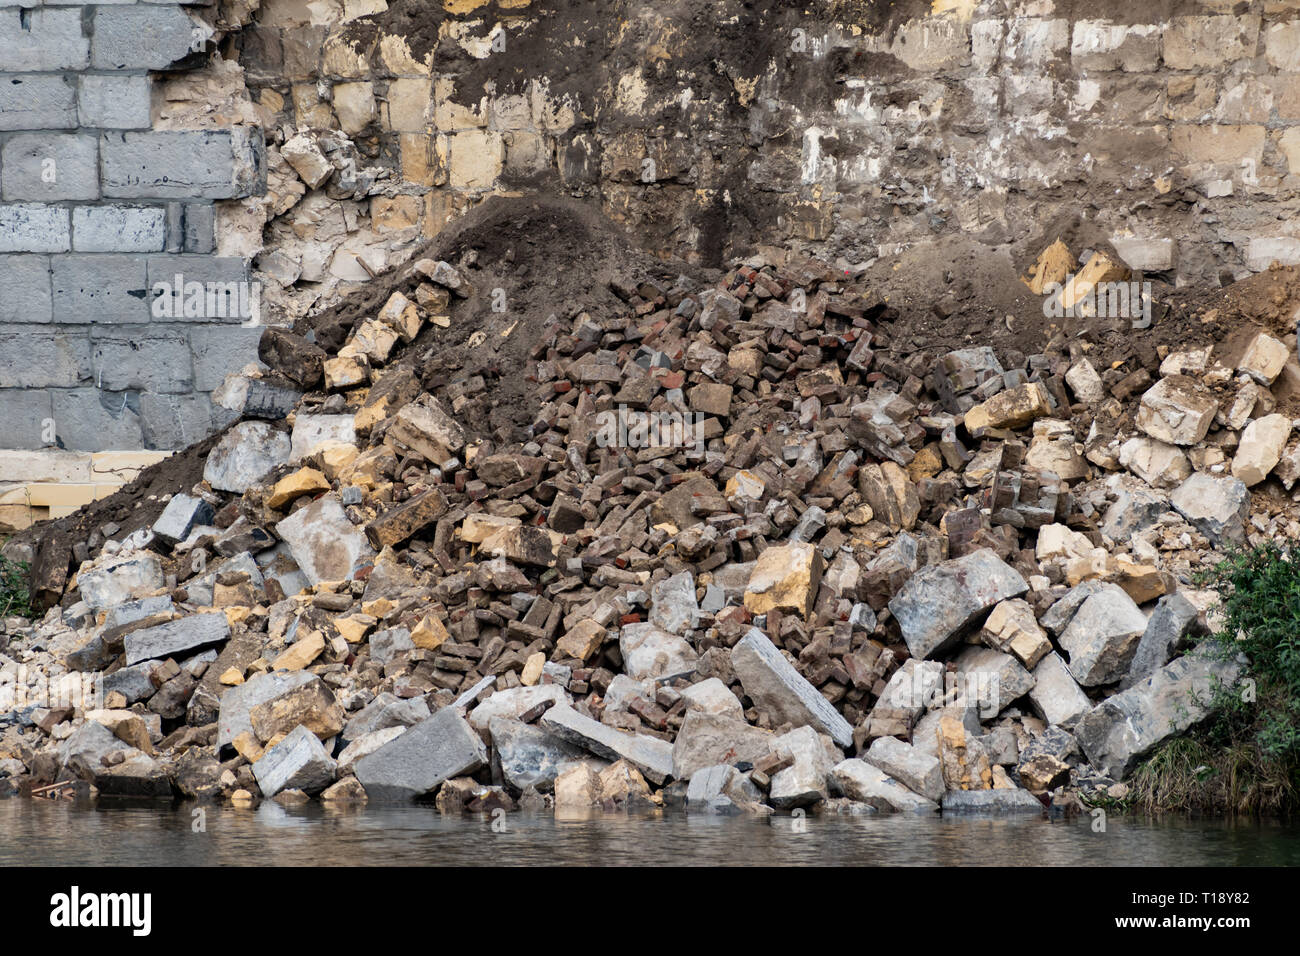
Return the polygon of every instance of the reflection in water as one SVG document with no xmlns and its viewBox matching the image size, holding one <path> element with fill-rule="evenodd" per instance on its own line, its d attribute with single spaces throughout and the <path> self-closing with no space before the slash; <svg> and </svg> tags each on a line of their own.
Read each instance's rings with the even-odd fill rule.
<svg viewBox="0 0 1300 956">
<path fill-rule="evenodd" d="M 1105 833 L 1093 833 L 1088 817 L 1069 821 L 897 815 L 807 817 L 799 833 L 788 816 L 765 821 L 668 813 L 642 817 L 612 814 L 562 821 L 547 815 L 506 814 L 503 832 L 495 832 L 488 816 L 443 817 L 431 807 L 373 808 L 334 812 L 313 804 L 288 811 L 271 802 L 252 810 L 207 807 L 205 832 L 193 833 L 191 807 L 109 804 L 85 806 L 36 800 L 0 799 L 0 865 L 437 865 L 622 864 L 645 865 L 815 864 L 830 865 L 1092 865 L 1097 866 L 1300 865 L 1300 827 L 1288 823 L 1181 818 L 1131 819 L 1111 817 Z"/>
</svg>

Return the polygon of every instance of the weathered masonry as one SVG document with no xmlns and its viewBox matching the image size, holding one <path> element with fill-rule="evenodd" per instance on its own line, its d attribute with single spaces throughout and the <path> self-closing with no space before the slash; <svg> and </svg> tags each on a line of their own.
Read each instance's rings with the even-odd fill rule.
<svg viewBox="0 0 1300 956">
<path fill-rule="evenodd" d="M 11 502 L 3 483 L 60 480 L 93 466 L 71 452 L 181 448 L 234 414 L 209 399 L 227 373 L 255 359 L 259 328 L 205 306 L 153 312 L 157 283 L 251 284 L 267 322 L 287 322 L 325 307 L 490 195 L 539 191 L 582 197 L 633 231 L 648 248 L 712 265 L 764 245 L 807 248 L 849 267 L 968 237 L 990 255 L 1017 254 L 1061 215 L 1080 215 L 1105 233 L 1130 266 L 1175 284 L 1215 282 L 1300 260 L 1300 0 L 1164 0 L 1145 9 L 1115 0 L 1080 6 L 1052 0 L 760 0 L 684 0 L 238 0 L 213 7 L 147 3 L 22 6 L 0 0 L 0 415 L 5 423 L 0 455 L 0 509 Z"/>
</svg>

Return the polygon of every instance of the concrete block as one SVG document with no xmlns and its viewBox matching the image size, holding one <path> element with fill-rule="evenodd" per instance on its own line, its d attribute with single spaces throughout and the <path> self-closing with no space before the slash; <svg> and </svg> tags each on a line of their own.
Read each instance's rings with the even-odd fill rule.
<svg viewBox="0 0 1300 956">
<path fill-rule="evenodd" d="M 183 394 L 193 390 L 187 329 L 183 326 L 153 325 L 97 327 L 91 331 L 92 362 L 96 386 L 111 391 L 136 390 L 169 394 Z"/>
<path fill-rule="evenodd" d="M 187 651 L 225 641 L 230 637 L 230 627 L 223 612 L 195 614 L 159 625 L 135 631 L 123 638 L 128 667 L 146 660 L 163 659 Z"/>
<path fill-rule="evenodd" d="M 146 281 L 146 259 L 143 255 L 92 254 L 58 257 L 53 260 L 53 298 L 55 320 L 61 323 L 137 323 L 150 321 Z"/>
<path fill-rule="evenodd" d="M 18 203 L 14 204 L 0 204 L 0 252 L 68 252 L 71 247 L 70 216 L 68 209 L 36 203 Z"/>
<path fill-rule="evenodd" d="M 3 335 L 3 346 L 0 350 L 0 382 L 7 388 L 41 388 L 74 386 L 90 380 L 91 368 L 88 337 L 81 330 L 56 328 L 47 326 L 6 326 Z"/>
<path fill-rule="evenodd" d="M 52 320 L 52 301 L 49 257 L 38 255 L 0 255 L 0 323 L 46 323 Z"/>
<path fill-rule="evenodd" d="M 254 128 L 237 127 L 229 130 L 118 132 L 104 133 L 101 140 L 103 195 L 114 198 L 211 199 L 240 198 L 264 193 L 266 188 L 265 146 L 262 131 Z"/>
<path fill-rule="evenodd" d="M 150 102 L 151 79 L 146 75 L 110 75 L 92 74 L 79 77 L 78 112 L 81 126 L 102 129 L 148 129 L 151 123 Z"/>
<path fill-rule="evenodd" d="M 17 450 L 0 450 L 0 483 L 13 482 L 88 482 L 92 480 L 91 462 L 94 456 L 51 448 L 37 451 Z M 12 390 L 16 396 L 22 394 L 39 394 L 49 402 L 49 393 L 44 391 L 37 392 L 16 389 L 0 391 L 0 396 Z"/>
<path fill-rule="evenodd" d="M 65 75 L 47 74 L 43 75 L 14 75 L 0 76 L 0 130 L 38 130 L 75 128 L 78 124 L 76 78 Z"/>
<path fill-rule="evenodd" d="M 183 221 L 183 248 L 185 252 L 196 254 L 211 254 L 215 247 L 215 206 L 208 204 L 189 203 L 184 206 Z"/>
<path fill-rule="evenodd" d="M 53 418 L 51 392 L 45 389 L 3 388 L 0 392 L 0 421 L 4 422 L 4 443 L 10 451 L 0 452 L 4 457 L 18 454 L 20 450 L 36 450 L 44 447 L 43 434 L 46 421 Z M 0 458 L 0 481 L 21 480 L 21 474 L 15 480 L 4 476 L 12 470 L 14 458 Z"/>
<path fill-rule="evenodd" d="M 190 333 L 190 342 L 194 368 L 193 379 L 195 389 L 206 392 L 217 389 L 228 374 L 258 360 L 258 345 L 263 329 L 259 327 L 245 328 L 239 325 L 220 325 L 216 326 L 195 326 Z"/>
<path fill-rule="evenodd" d="M 73 248 L 79 252 L 162 252 L 165 240 L 165 212 L 163 207 L 137 207 L 117 205 L 75 207 L 72 212 Z"/>
<path fill-rule="evenodd" d="M 162 70 L 197 53 L 201 53 L 207 40 L 212 36 L 213 30 L 180 6 L 141 5 L 99 6 L 93 8 L 94 33 L 91 51 L 91 63 L 96 70 Z"/>
<path fill-rule="evenodd" d="M 150 449 L 169 450 L 183 449 L 232 423 L 238 417 L 238 413 L 214 405 L 207 394 L 200 392 L 184 395 L 147 392 L 140 396 L 140 414 L 145 447 Z"/>
<path fill-rule="evenodd" d="M 80 8 L 57 9 L 41 8 L 24 12 L 18 6 L 0 8 L 0 48 L 4 69 L 11 72 L 51 72 L 84 70 L 90 63 L 90 40 L 84 33 Z"/>
<path fill-rule="evenodd" d="M 134 392 L 113 393 L 93 388 L 58 389 L 52 393 L 56 433 L 62 447 L 73 450 L 94 451 L 139 448 L 143 439 L 140 420 L 140 397 Z"/>
<path fill-rule="evenodd" d="M 10 201 L 96 200 L 99 196 L 97 140 L 92 134 L 23 133 L 8 137 L 0 151 L 0 182 L 4 199 Z"/>
<path fill-rule="evenodd" d="M 249 281 L 247 262 L 240 258 L 226 257 L 157 255 L 148 257 L 147 277 L 150 294 L 150 312 L 154 319 L 199 322 L 227 321 L 241 325 L 251 321 L 260 314 L 256 286 Z"/>
</svg>

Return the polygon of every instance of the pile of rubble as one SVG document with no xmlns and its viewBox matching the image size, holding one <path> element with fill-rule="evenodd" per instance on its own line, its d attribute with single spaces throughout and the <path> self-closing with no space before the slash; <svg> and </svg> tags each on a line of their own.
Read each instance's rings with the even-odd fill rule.
<svg viewBox="0 0 1300 956">
<path fill-rule="evenodd" d="M 1193 587 L 1193 574 L 1226 546 L 1300 533 L 1294 518 L 1249 489 L 1300 478 L 1300 447 L 1271 390 L 1280 377 L 1297 380 L 1294 346 L 1260 329 L 1242 348 L 1161 349 L 1158 367 L 1094 366 L 1087 337 L 1057 335 L 1041 354 L 1001 358 L 986 346 L 953 350 L 936 365 L 895 342 L 891 307 L 817 262 L 745 263 L 702 290 L 689 280 L 611 284 L 622 313 L 600 319 L 581 309 L 458 337 L 450 365 L 437 337 L 461 328 L 468 301 L 484 298 L 471 256 L 458 263 L 419 259 L 396 277 L 391 296 L 332 349 L 311 335 L 267 329 L 258 366 L 227 379 L 224 399 L 244 415 L 210 450 L 199 485 L 175 490 L 154 526 L 125 536 L 110 525 L 84 543 L 59 607 L 0 638 L 0 752 L 0 787 L 27 791 L 78 780 L 104 794 L 345 802 L 433 797 L 441 808 L 671 806 L 710 812 L 792 810 L 1032 810 L 1076 806 L 1078 790 L 1117 797 L 1141 756 L 1206 715 L 1212 682 L 1234 680 L 1247 664 L 1194 641 L 1213 627 L 1214 594 Z M 522 340 L 527 367 L 456 373 L 490 336 Z M 495 394 L 520 385 L 531 400 L 522 428 L 489 413 Z M 86 689 L 85 700 L 55 700 L 69 686 Z"/>
</svg>

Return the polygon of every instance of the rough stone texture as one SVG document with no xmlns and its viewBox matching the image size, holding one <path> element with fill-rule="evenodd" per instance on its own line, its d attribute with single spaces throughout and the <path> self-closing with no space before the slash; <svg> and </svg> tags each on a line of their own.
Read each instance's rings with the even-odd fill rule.
<svg viewBox="0 0 1300 956">
<path fill-rule="evenodd" d="M 863 759 L 914 791 L 932 801 L 938 801 L 945 789 L 938 758 L 892 737 L 882 737 L 873 742 Z"/>
<path fill-rule="evenodd" d="M 620 645 L 626 674 L 637 680 L 687 672 L 694 669 L 698 660 L 698 655 L 688 642 L 675 634 L 661 629 L 653 623 L 626 624 L 621 630 Z"/>
<path fill-rule="evenodd" d="M 986 647 L 969 647 L 955 657 L 960 683 L 968 697 L 973 697 L 978 703 L 982 718 L 989 719 L 1034 688 L 1034 677 L 1011 655 Z"/>
<path fill-rule="evenodd" d="M 966 627 L 999 602 L 1020 596 L 1028 590 L 1028 585 L 1020 574 L 987 549 L 980 549 L 968 555 L 923 568 L 910 578 L 889 603 L 889 608 L 896 618 L 912 656 L 916 658 L 930 657 L 951 646 Z"/>
<path fill-rule="evenodd" d="M 250 421 L 238 424 L 224 435 L 211 450 L 204 467 L 204 478 L 214 488 L 227 491 L 242 493 L 268 474 L 277 466 L 287 461 L 290 453 L 290 438 L 263 422 Z"/>
<path fill-rule="evenodd" d="M 665 741 L 645 735 L 625 733 L 609 727 L 579 713 L 571 707 L 563 704 L 548 709 L 539 722 L 543 728 L 554 735 L 599 756 L 612 761 L 623 759 L 640 771 L 654 784 L 661 785 L 673 774 L 673 746 Z"/>
<path fill-rule="evenodd" d="M 1279 462 L 1292 430 L 1290 417 L 1280 414 L 1271 414 L 1250 422 L 1242 433 L 1237 451 L 1232 460 L 1232 474 L 1249 488 L 1262 482 Z"/>
<path fill-rule="evenodd" d="M 1044 813 L 1044 805 L 1028 791 L 1020 789 L 993 789 L 989 790 L 949 790 L 944 793 L 941 802 L 942 811 L 946 814 L 992 814 L 1015 813 Z"/>
<path fill-rule="evenodd" d="M 325 496 L 276 524 L 276 532 L 287 544 L 299 567 L 312 584 L 349 579 L 360 564 L 374 556 L 374 552 L 361 529 L 350 522 L 336 497 Z"/>
<path fill-rule="evenodd" d="M 556 737 L 541 728 L 510 719 L 497 717 L 488 721 L 491 739 L 507 783 L 520 790 L 530 786 L 542 792 L 552 791 L 556 779 L 564 764 L 585 758 L 586 752 Z"/>
<path fill-rule="evenodd" d="M 1214 476 L 1203 472 L 1197 472 L 1180 485 L 1170 496 L 1170 502 L 1176 510 L 1217 547 L 1245 544 L 1245 524 L 1249 515 L 1250 495 L 1244 483 L 1236 478 Z"/>
<path fill-rule="evenodd" d="M 230 637 L 230 628 L 224 613 L 217 612 L 193 615 L 153 627 L 139 630 L 127 635 L 124 640 L 127 664 L 132 665 L 148 660 L 166 658 L 182 652 L 222 642 Z"/>
<path fill-rule="evenodd" d="M 1165 443 L 1184 446 L 1194 445 L 1206 436 L 1219 405 L 1194 379 L 1186 376 L 1170 376 L 1162 379 L 1142 397 L 1137 416 L 1137 425 L 1149 436 Z"/>
<path fill-rule="evenodd" d="M 704 713 L 698 710 L 688 712 L 674 742 L 672 752 L 672 775 L 677 779 L 690 780 L 699 769 L 720 763 L 733 764 L 744 761 L 752 763 L 771 750 L 774 738 L 770 731 L 754 727 L 738 717 Z"/>
<path fill-rule="evenodd" d="M 264 797 L 270 798 L 285 789 L 296 789 L 311 794 L 318 793 L 334 782 L 337 767 L 335 762 L 326 752 L 319 739 L 305 727 L 300 726 L 292 731 L 278 743 L 267 749 L 253 765 L 253 772 Z"/>
<path fill-rule="evenodd" d="M 1121 684 L 1126 687 L 1144 678 L 1167 663 L 1182 641 L 1197 626 L 1199 614 L 1197 607 L 1182 594 L 1172 594 L 1160 598 L 1149 620 L 1136 650 L 1128 673 Z"/>
<path fill-rule="evenodd" d="M 1060 645 L 1069 655 L 1069 670 L 1077 682 L 1084 686 L 1095 686 L 1117 682 L 1127 672 L 1139 641 L 1147 626 L 1146 617 L 1125 591 L 1116 584 L 1103 584 L 1084 600 L 1060 635 Z"/>
<path fill-rule="evenodd" d="M 320 681 L 318 677 L 306 671 L 281 671 L 257 675 L 242 684 L 224 690 L 220 698 L 217 744 L 223 746 L 230 743 L 242 733 L 252 733 L 251 711 L 258 706 L 290 694 L 295 690 L 315 681 Z"/>
<path fill-rule="evenodd" d="M 1071 729 L 1091 708 L 1092 702 L 1078 685 L 1061 656 L 1054 652 L 1044 657 L 1032 672 L 1035 683 L 1028 696 L 1035 710 L 1047 723 Z"/>
<path fill-rule="evenodd" d="M 832 776 L 838 789 L 852 800 L 868 804 L 883 812 L 932 812 L 940 809 L 937 803 L 916 793 L 897 781 L 880 768 L 862 759 L 850 758 L 833 767 Z"/>
<path fill-rule="evenodd" d="M 1206 649 L 1182 657 L 1158 669 L 1144 680 L 1099 704 L 1079 721 L 1074 733 L 1090 762 L 1103 773 L 1116 779 L 1123 779 L 1143 756 L 1164 740 L 1191 727 L 1209 714 L 1216 685 L 1232 685 L 1243 667 L 1238 660 L 1218 656 L 1218 645 L 1206 645 Z"/>
<path fill-rule="evenodd" d="M 409 729 L 402 735 L 379 750 L 359 760 L 355 766 L 355 775 L 372 801 L 397 801 L 413 799 L 429 793 L 449 778 L 475 772 L 488 762 L 487 746 L 465 719 L 452 708 L 444 708 Z"/>
<path fill-rule="evenodd" d="M 761 630 L 753 628 L 732 648 L 731 663 L 748 696 L 762 709 L 769 711 L 778 722 L 788 721 L 796 726 L 809 725 L 826 733 L 841 747 L 848 747 L 852 742 L 852 728 L 819 691 L 797 672 Z"/>
</svg>

